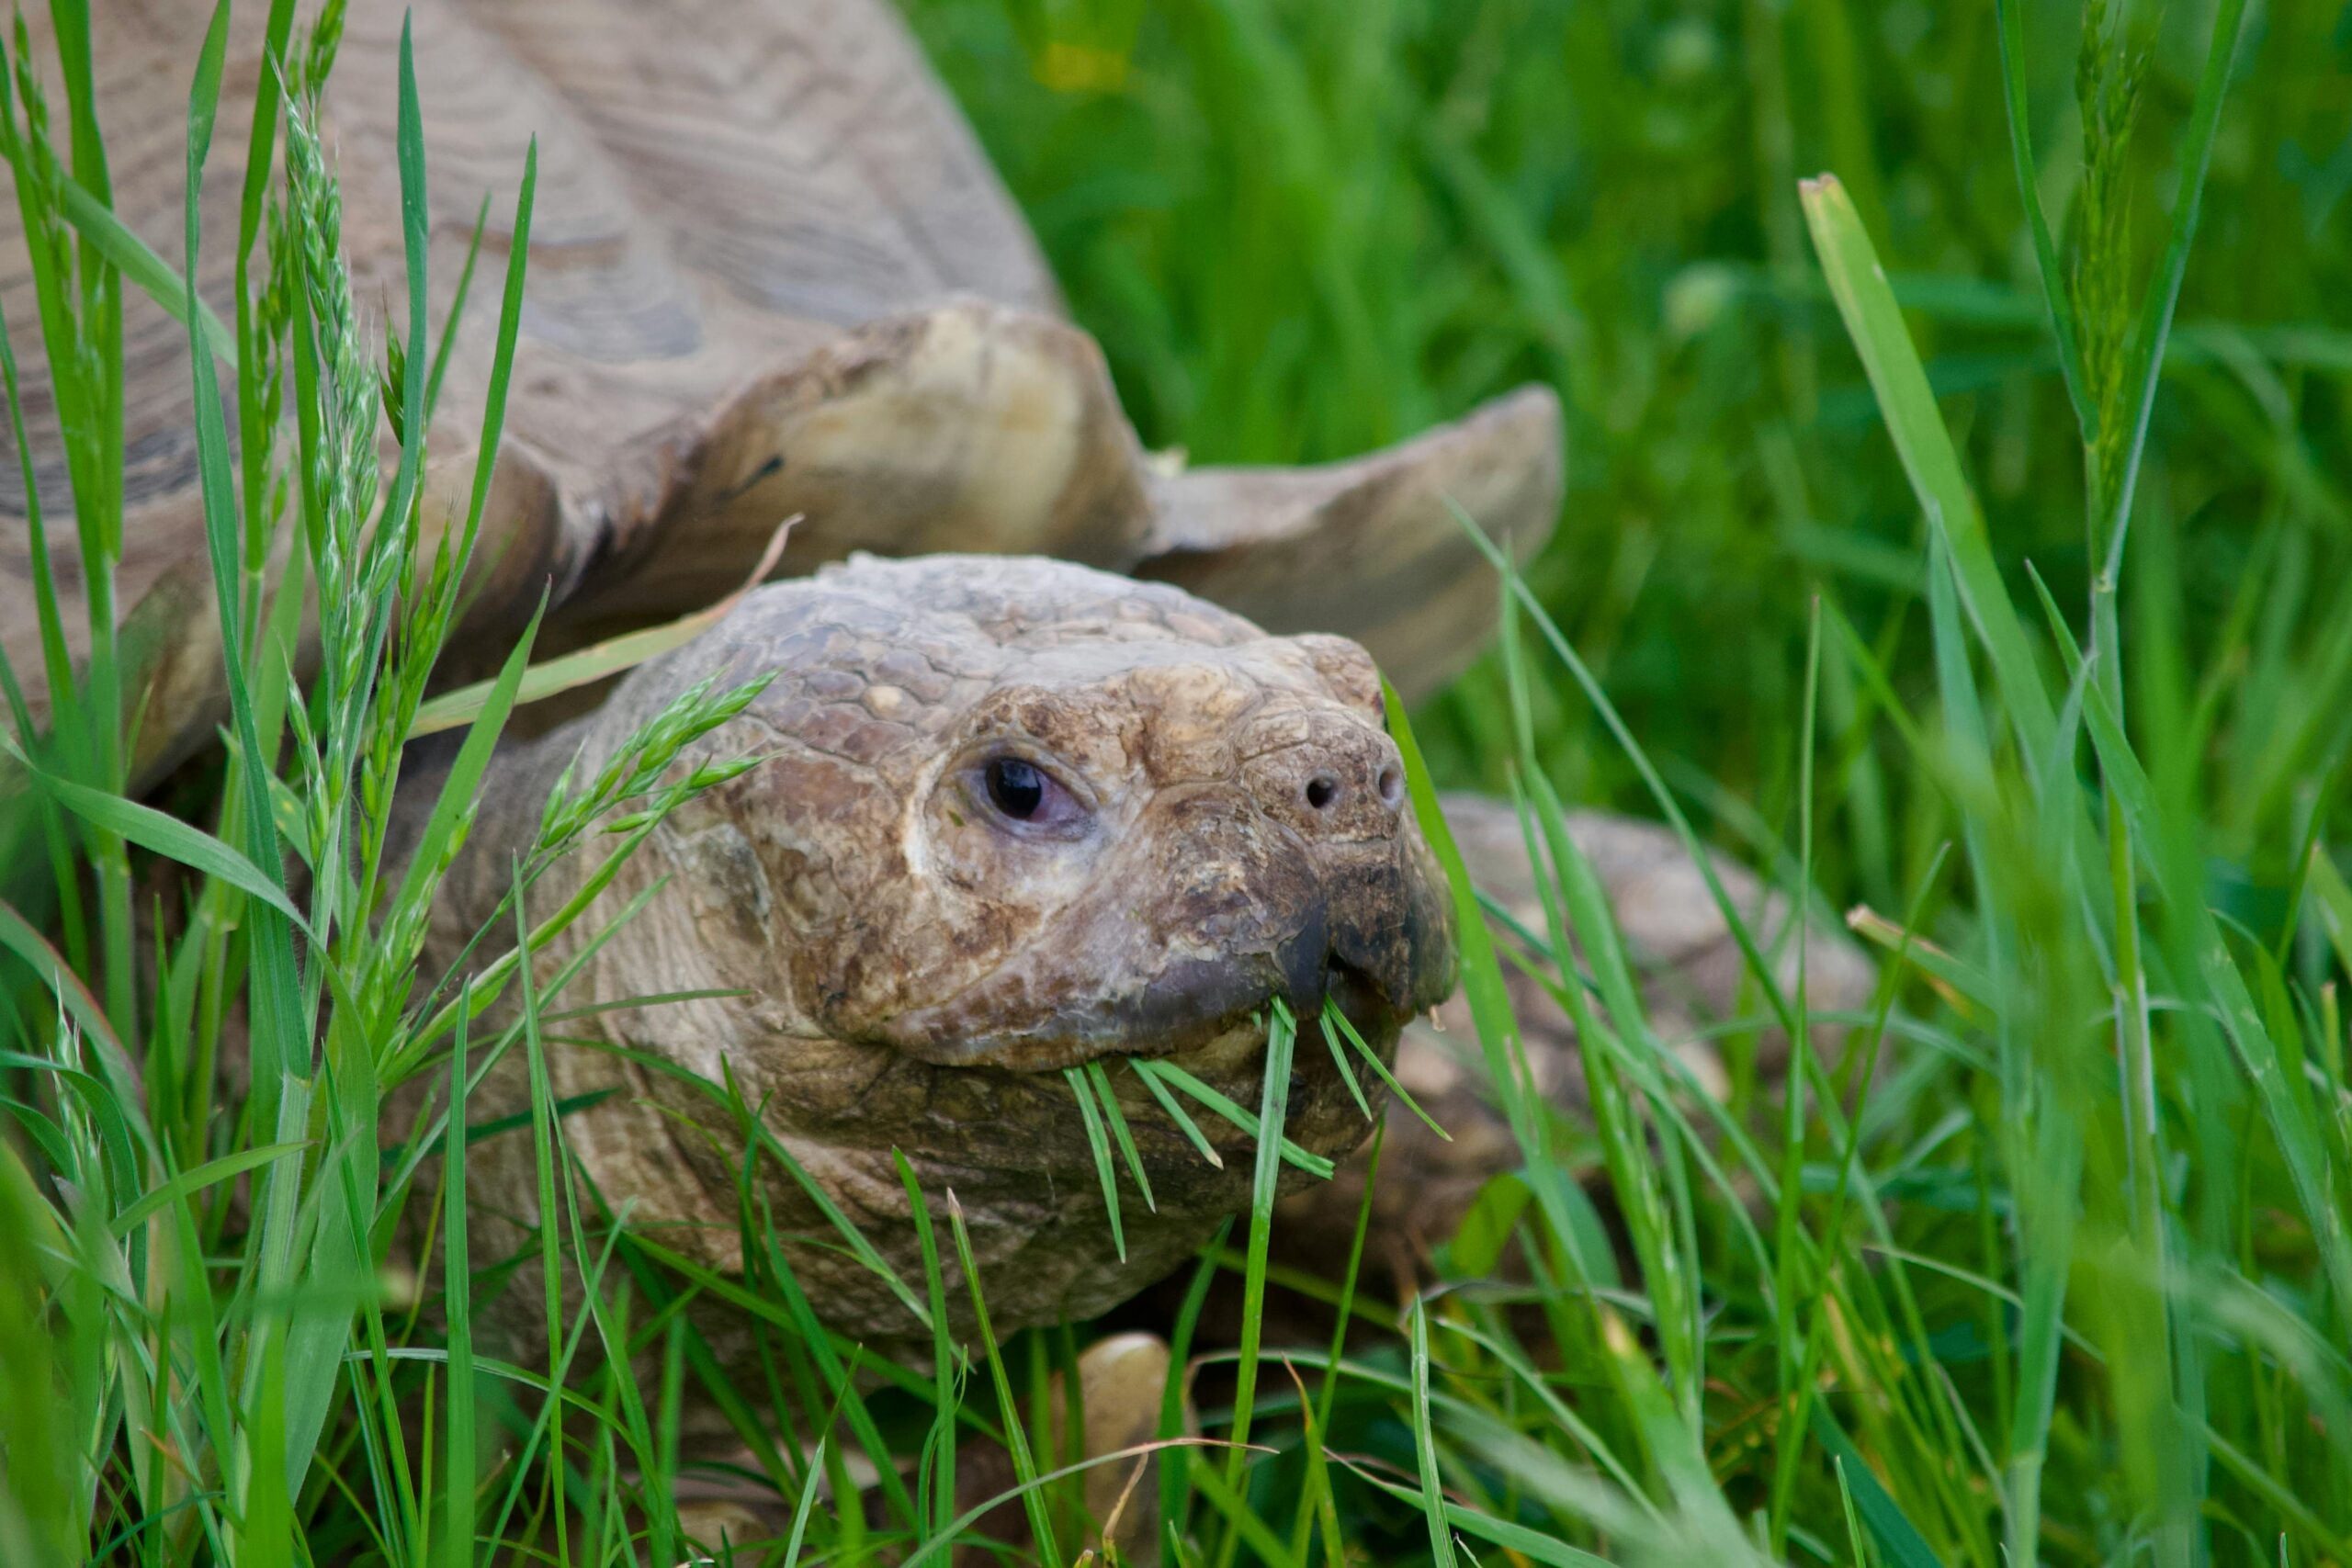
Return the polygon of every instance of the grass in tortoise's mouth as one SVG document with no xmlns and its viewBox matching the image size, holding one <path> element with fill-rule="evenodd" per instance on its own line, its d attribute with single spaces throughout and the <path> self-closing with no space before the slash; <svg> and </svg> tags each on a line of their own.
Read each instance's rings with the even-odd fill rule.
<svg viewBox="0 0 2352 1568">
<path fill-rule="evenodd" d="M 1095 1064 L 1161 1062 L 1200 1076 L 1237 1084 L 1259 1081 L 1259 1061 L 1269 1044 L 1273 1010 L 1283 1009 L 1305 1028 L 1320 1029 L 1317 1020 L 1329 1013 L 1356 1038 L 1368 1041 L 1397 1031 L 1407 1018 L 1369 976 L 1335 956 L 1324 975 L 1319 997 L 1289 997 L 1273 990 L 1215 1012 L 1186 1019 L 1133 1019 L 1100 1032 L 1082 1029 L 1048 1034 L 1001 1037 L 951 1055 L 910 1052 L 942 1066 L 992 1068 L 1034 1074 L 1066 1072 Z"/>
<path fill-rule="evenodd" d="M 1403 1021 L 1370 979 L 1336 961 L 1328 974 L 1322 1001 L 1303 1019 L 1287 999 L 1277 997 L 1220 1021 L 1212 1033 L 1180 1048 L 1154 1053 L 1112 1052 L 1061 1068 L 1086 1122 L 1113 1228 L 1119 1230 L 1117 1167 L 1112 1156 L 1114 1146 L 1147 1195 L 1148 1187 L 1109 1070 L 1114 1064 L 1125 1064 L 1208 1163 L 1221 1168 L 1226 1161 L 1203 1122 L 1223 1121 L 1260 1145 L 1270 1129 L 1279 1143 L 1279 1161 L 1328 1179 L 1335 1169 L 1330 1156 L 1284 1135 L 1284 1119 L 1317 1091 L 1342 1082 L 1370 1127 L 1375 1116 L 1367 1074 L 1400 1095 L 1404 1092 L 1371 1043 Z M 1352 1145 L 1343 1134 L 1330 1143 L 1337 1153 Z"/>
</svg>

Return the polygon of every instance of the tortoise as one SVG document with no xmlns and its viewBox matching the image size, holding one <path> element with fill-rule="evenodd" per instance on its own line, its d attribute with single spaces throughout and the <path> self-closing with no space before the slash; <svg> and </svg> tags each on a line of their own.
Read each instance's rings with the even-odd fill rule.
<svg viewBox="0 0 2352 1568">
<path fill-rule="evenodd" d="M 1243 1159 L 1211 1167 L 1127 1074 L 1116 1089 L 1157 1186 L 1158 1208 L 1111 1236 L 1082 1124 L 1057 1069 L 1107 1056 L 1174 1056 L 1254 1104 L 1267 1003 L 1339 1001 L 1378 1055 L 1437 1048 L 1406 1022 L 1446 995 L 1449 916 L 1381 722 L 1375 664 L 1408 698 L 1435 691 L 1478 651 L 1497 615 L 1492 572 L 1453 513 L 1458 506 L 1523 558 L 1547 536 L 1562 496 L 1561 415 L 1550 391 L 1530 386 L 1391 450 L 1312 468 L 1192 468 L 1143 451 L 1094 343 L 1068 319 L 1040 252 L 967 130 L 883 0 L 418 0 L 412 19 L 427 152 L 433 310 L 447 316 L 482 195 L 512 183 L 536 134 L 541 157 L 527 297 L 473 598 L 454 664 L 502 651 L 545 592 L 548 649 L 688 615 L 737 587 L 791 514 L 780 574 L 695 642 L 639 667 L 566 725 L 508 750 L 435 915 L 435 953 L 452 962 L 511 845 L 567 762 L 607 755 L 631 724 L 703 676 L 778 676 L 701 754 L 747 748 L 766 760 L 668 824 L 612 898 L 648 886 L 657 862 L 684 873 L 603 952 L 586 984 L 605 1002 L 706 976 L 744 998 L 612 1013 L 594 1027 L 682 1066 L 760 1077 L 768 1129 L 902 1266 L 914 1242 L 888 1149 L 906 1150 L 928 1195 L 955 1194 L 976 1236 L 998 1331 L 1104 1310 L 1182 1258 L 1248 1190 Z M 147 635 L 133 782 L 146 785 L 207 744 L 222 712 L 180 325 L 137 297 L 126 305 L 129 470 L 122 592 Z M 675 1079 L 567 1046 L 564 1083 L 631 1089 L 566 1123 L 591 1172 L 721 1271 L 735 1266 L 728 1145 L 676 1138 L 658 1110 L 702 1111 Z M 178 75 L 206 25 L 202 6 L 95 7 L 96 75 L 122 220 L 149 237 L 176 232 L 181 198 Z M 374 6 L 353 13 L 326 112 L 341 161 L 354 290 L 399 317 L 401 246 L 393 167 L 397 18 Z M 490 378 L 489 333 L 456 336 L 423 486 L 428 522 L 461 513 L 478 461 L 468 422 Z M 820 1316 L 883 1346 L 913 1344 L 907 1303 L 815 1241 L 791 1255 Z M 1309 1154 L 1344 1155 L 1368 1129 L 1321 1052 L 1301 1051 L 1290 1134 Z M 260 53 L 257 16 L 233 28 L 211 184 L 231 190 Z M 0 644 L 20 666 L 38 658 L 26 545 L 0 540 Z M 58 423 L 28 353 L 26 421 L 53 512 Z M 231 219 L 210 209 L 200 293 L 227 298 Z M 794 1235 L 821 1231 L 800 1187 L 763 1192 Z M 0 276 L 0 306 L 32 320 L 27 276 Z M 1015 953 L 1061 961 L 1043 977 L 1007 961 Z M 491 201 L 485 252 L 511 243 Z M 1510 875 L 1508 843 L 1481 860 Z"/>
</svg>

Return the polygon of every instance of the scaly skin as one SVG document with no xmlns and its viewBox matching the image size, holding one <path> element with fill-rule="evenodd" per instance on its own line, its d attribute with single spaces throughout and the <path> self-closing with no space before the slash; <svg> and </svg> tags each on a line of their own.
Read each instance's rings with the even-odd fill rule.
<svg viewBox="0 0 2352 1568">
<path fill-rule="evenodd" d="M 595 1046 L 618 1044 L 708 1080 L 730 1070 L 749 1103 L 902 1276 L 920 1290 L 922 1257 L 891 1149 L 908 1156 L 942 1229 L 958 1332 L 973 1326 L 944 1228 L 951 1189 L 967 1218 L 996 1330 L 1099 1314 L 1176 1265 L 1249 1198 L 1251 1140 L 1204 1110 L 1197 1116 L 1226 1158 L 1211 1168 L 1116 1057 L 1165 1056 L 1255 1108 L 1267 1003 L 1285 996 L 1310 1028 L 1328 989 L 1385 1057 L 1408 1020 L 1451 989 L 1452 931 L 1442 880 L 1411 818 L 1369 658 L 1333 637 L 1274 637 L 1186 593 L 1052 560 L 953 556 L 851 564 L 757 592 L 704 637 L 633 672 L 601 708 L 495 764 L 473 839 L 442 890 L 431 950 L 445 964 L 489 917 L 566 761 L 585 778 L 687 685 L 716 671 L 725 686 L 773 669 L 774 683 L 679 763 L 753 754 L 762 764 L 680 810 L 648 840 L 577 929 L 586 938 L 657 882 L 650 904 L 597 951 L 557 1006 L 567 1009 L 687 991 L 737 990 L 741 996 L 598 1012 L 565 1027 L 589 1037 L 550 1048 L 559 1097 L 620 1091 L 564 1123 L 582 1167 L 635 1227 L 721 1273 L 739 1273 L 739 1129 L 694 1088 Z M 840 1249 L 817 1209 L 774 1158 L 762 1158 L 755 1190 L 787 1241 L 794 1273 L 831 1325 L 886 1350 L 929 1343 L 882 1281 Z M 1059 1067 L 1104 1058 L 1153 1181 L 1155 1213 L 1121 1175 L 1128 1261 L 1116 1259 L 1085 1127 Z M 536 1217 L 529 1140 L 514 1134 L 476 1146 L 477 1263 L 521 1246 Z M 1295 1057 L 1287 1131 L 1310 1150 L 1342 1156 L 1371 1129 L 1311 1034 Z M 1056 781 L 1050 807 L 1023 823 L 991 803 L 988 762 L 1019 757 Z M 587 866 L 564 864 L 532 895 L 540 913 L 570 896 Z M 535 1285 L 506 1292 L 520 1320 L 538 1310 Z M 720 1320 L 710 1325 L 725 1356 L 742 1340 Z M 520 1099 L 512 1069 L 486 1095 Z"/>
</svg>

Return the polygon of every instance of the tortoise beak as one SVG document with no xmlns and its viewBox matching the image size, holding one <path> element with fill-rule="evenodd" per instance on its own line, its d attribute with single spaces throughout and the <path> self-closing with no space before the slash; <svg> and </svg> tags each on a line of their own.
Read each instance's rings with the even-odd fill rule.
<svg viewBox="0 0 2352 1568">
<path fill-rule="evenodd" d="M 1328 998 L 1367 1037 L 1391 1032 L 1411 1017 L 1441 1003 L 1452 991 L 1454 976 L 1452 919 L 1440 872 L 1432 865 L 1412 864 L 1425 854 L 1417 839 L 1408 846 L 1408 871 L 1384 889 L 1366 889 L 1353 896 L 1340 885 L 1316 917 L 1275 953 L 1283 979 L 1281 990 L 1303 1025 L 1311 1026 Z M 1372 919 L 1357 919 L 1358 911 L 1377 911 Z"/>
</svg>

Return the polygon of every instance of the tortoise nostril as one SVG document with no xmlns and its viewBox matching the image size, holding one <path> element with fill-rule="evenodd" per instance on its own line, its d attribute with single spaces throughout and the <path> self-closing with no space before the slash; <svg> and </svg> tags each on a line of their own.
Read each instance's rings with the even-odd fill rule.
<svg viewBox="0 0 2352 1568">
<path fill-rule="evenodd" d="M 1401 807 L 1404 794 L 1401 772 L 1396 765 L 1390 764 L 1381 769 L 1376 784 L 1377 792 L 1382 802 L 1392 810 Z"/>
<path fill-rule="evenodd" d="M 1340 785 L 1336 779 L 1327 774 L 1317 774 L 1308 780 L 1305 788 L 1305 797 L 1308 806 L 1314 810 L 1322 811 L 1329 809 L 1339 798 Z"/>
</svg>

